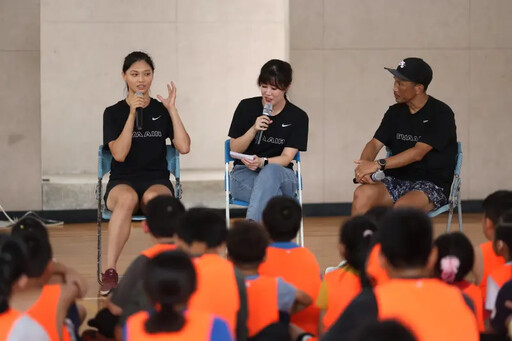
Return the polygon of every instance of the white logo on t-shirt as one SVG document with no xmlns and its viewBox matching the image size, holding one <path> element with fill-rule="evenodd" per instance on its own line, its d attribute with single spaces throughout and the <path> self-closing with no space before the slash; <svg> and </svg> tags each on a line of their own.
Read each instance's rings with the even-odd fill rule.
<svg viewBox="0 0 512 341">
<path fill-rule="evenodd" d="M 284 124 L 283 122 L 282 126 L 283 128 L 293 125 L 291 124 Z"/>
<path fill-rule="evenodd" d="M 155 121 L 159 119 L 162 115 L 161 115 L 157 117 L 152 117 L 152 120 Z"/>
</svg>

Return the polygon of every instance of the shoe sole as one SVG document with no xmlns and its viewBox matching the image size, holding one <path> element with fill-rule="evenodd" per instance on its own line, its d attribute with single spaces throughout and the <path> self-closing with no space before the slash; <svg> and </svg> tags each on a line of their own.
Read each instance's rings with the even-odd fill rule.
<svg viewBox="0 0 512 341">
<path fill-rule="evenodd" d="M 107 290 L 100 290 L 100 295 L 103 296 L 107 296 L 111 293 L 114 288 Z"/>
</svg>

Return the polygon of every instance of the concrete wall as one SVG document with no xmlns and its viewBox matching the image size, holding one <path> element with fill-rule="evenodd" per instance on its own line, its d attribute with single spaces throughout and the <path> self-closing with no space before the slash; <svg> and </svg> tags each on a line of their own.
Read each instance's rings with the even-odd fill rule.
<svg viewBox="0 0 512 341">
<path fill-rule="evenodd" d="M 43 174 L 95 173 L 96 169 L 96 150 L 102 139 L 102 117 L 104 108 L 125 97 L 121 73 L 124 56 L 134 50 L 145 50 L 152 56 L 155 63 L 155 76 L 151 95 L 166 94 L 166 83 L 174 80 L 178 89 L 178 109 L 192 140 L 192 152 L 182 158 L 182 169 L 223 169 L 223 142 L 226 138 L 232 115 L 241 98 L 258 95 L 256 80 L 261 66 L 270 58 L 287 58 L 288 45 L 287 36 L 288 0 L 207 0 L 157 0 L 151 1 L 93 0 L 89 1 L 71 0 L 44 0 L 42 4 L 41 37 L 42 46 L 41 55 L 41 98 Z"/>
<path fill-rule="evenodd" d="M 40 0 L 26 0 L 20 1 L 0 0 L 0 83 L 2 87 L 0 95 L 0 203 L 5 210 L 41 209 L 41 131 L 40 108 Z"/>
<path fill-rule="evenodd" d="M 310 149 L 303 155 L 305 176 L 304 187 L 306 202 L 351 202 L 354 186 L 351 181 L 354 167 L 353 160 L 358 158 L 365 144 L 373 135 L 387 107 L 394 103 L 392 92 L 393 77 L 382 67 L 396 67 L 403 58 L 410 56 L 421 56 L 433 67 L 434 77 L 428 92 L 451 106 L 456 116 L 458 139 L 462 141 L 464 156 L 462 171 L 463 182 L 462 191 L 463 199 L 481 199 L 494 190 L 511 186 L 512 160 L 510 156 L 509 130 L 512 126 L 510 87 L 512 83 L 512 69 L 510 62 L 512 55 L 512 2 L 507 0 L 434 0 L 430 1 L 410 0 L 375 1 L 369 0 L 291 0 L 290 5 L 290 60 L 296 72 L 294 86 L 291 93 L 293 100 L 310 114 Z"/>
</svg>

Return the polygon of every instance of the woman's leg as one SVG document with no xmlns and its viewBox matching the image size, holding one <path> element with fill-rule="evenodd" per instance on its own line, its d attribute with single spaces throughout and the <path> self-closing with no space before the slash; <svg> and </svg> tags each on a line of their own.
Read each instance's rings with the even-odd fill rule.
<svg viewBox="0 0 512 341">
<path fill-rule="evenodd" d="M 230 175 L 231 192 L 232 198 L 243 201 L 248 202 L 250 201 L 251 195 L 253 189 L 254 181 L 258 175 L 258 171 L 253 171 L 242 165 L 235 166 Z"/>
<path fill-rule="evenodd" d="M 161 184 L 157 184 L 150 186 L 144 193 L 142 197 L 141 204 L 141 208 L 145 213 L 145 208 L 148 202 L 152 199 L 156 197 L 161 195 L 174 196 L 170 189 L 166 186 Z"/>
<path fill-rule="evenodd" d="M 261 221 L 263 210 L 270 199 L 275 196 L 284 195 L 292 197 L 295 195 L 298 186 L 297 182 L 297 178 L 293 170 L 276 164 L 267 164 L 259 173 L 255 180 L 252 192 L 250 198 L 246 218 L 257 221 Z"/>
<path fill-rule="evenodd" d="M 108 227 L 108 240 L 107 263 L 107 269 L 116 269 L 116 265 L 121 252 L 130 234 L 132 213 L 137 210 L 139 201 L 138 196 L 134 189 L 128 185 L 124 184 L 118 184 L 108 193 L 107 202 L 107 207 L 113 212 Z"/>
</svg>

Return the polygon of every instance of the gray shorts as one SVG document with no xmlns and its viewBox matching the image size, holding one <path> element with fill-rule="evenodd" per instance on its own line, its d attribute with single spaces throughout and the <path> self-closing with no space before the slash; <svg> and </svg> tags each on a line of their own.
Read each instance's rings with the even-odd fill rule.
<svg viewBox="0 0 512 341">
<path fill-rule="evenodd" d="M 434 209 L 437 209 L 442 206 L 448 203 L 448 201 L 444 193 L 443 189 L 437 186 L 433 183 L 429 181 L 421 180 L 417 181 L 413 181 L 401 180 L 391 176 L 387 176 L 381 181 L 386 187 L 392 198 L 393 202 L 395 202 L 408 192 L 413 191 L 420 191 L 424 193 L 428 197 L 429 201 L 434 204 Z"/>
</svg>

